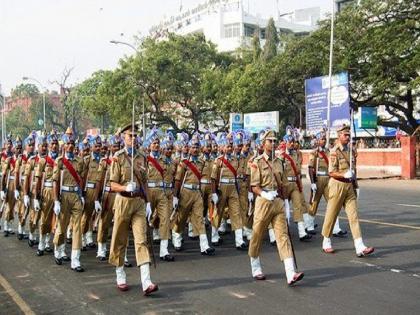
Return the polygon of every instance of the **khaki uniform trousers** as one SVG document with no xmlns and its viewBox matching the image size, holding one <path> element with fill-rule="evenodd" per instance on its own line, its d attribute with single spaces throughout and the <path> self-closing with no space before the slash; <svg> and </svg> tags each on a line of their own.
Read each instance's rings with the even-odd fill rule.
<svg viewBox="0 0 420 315">
<path fill-rule="evenodd" d="M 63 244 L 65 240 L 67 228 L 71 217 L 72 223 L 72 250 L 81 250 L 82 241 L 81 220 L 83 206 L 79 197 L 77 193 L 71 192 L 62 192 L 61 199 L 61 211 L 58 216 L 57 221 L 58 223 L 53 242 L 55 246 L 59 246 Z"/>
<path fill-rule="evenodd" d="M 207 212 L 209 212 L 211 205 L 212 207 L 211 201 L 211 197 L 212 193 L 211 184 L 201 184 L 201 193 L 203 201 L 203 220 L 207 215 L 211 215 Z M 198 236 L 199 234 L 194 225 L 193 226 L 193 234 L 194 236 Z"/>
<path fill-rule="evenodd" d="M 116 193 L 108 192 L 104 192 L 104 199 L 103 208 L 101 212 L 98 224 L 97 237 L 97 243 L 106 243 L 114 214 L 114 210 L 113 206 L 116 198 Z"/>
<path fill-rule="evenodd" d="M 317 188 L 312 204 L 309 209 L 308 213 L 312 216 L 315 216 L 317 213 L 318 207 L 322 196 L 324 196 L 325 201 L 328 202 L 328 187 L 329 177 L 327 176 L 319 176 L 318 175 L 316 184 Z"/>
<path fill-rule="evenodd" d="M 148 188 L 148 197 L 153 212 L 151 221 L 154 227 L 159 229 L 159 233 L 160 239 L 165 240 L 169 240 L 170 228 L 170 217 L 171 213 L 168 206 L 168 200 L 166 197 L 165 192 L 163 188 Z"/>
<path fill-rule="evenodd" d="M 123 266 L 130 228 L 131 225 L 133 233 L 137 267 L 146 263 L 150 263 L 150 257 L 147 245 L 147 225 L 145 211 L 145 204 L 143 199 L 139 197 L 129 198 L 117 194 L 114 205 L 114 225 L 113 229 L 109 255 L 109 263 L 117 267 Z"/>
<path fill-rule="evenodd" d="M 288 199 L 291 200 L 293 207 L 293 218 L 294 222 L 298 222 L 303 221 L 303 214 L 307 212 L 307 206 L 304 199 L 303 193 L 300 192 L 298 186 L 296 182 L 289 182 L 289 183 L 285 185 L 286 189 L 286 196 L 288 196 Z"/>
<path fill-rule="evenodd" d="M 215 228 L 220 228 L 221 219 L 224 218 L 225 207 L 227 206 L 228 210 L 229 217 L 231 221 L 232 230 L 242 229 L 243 225 L 240 211 L 239 198 L 238 193 L 234 184 L 220 184 L 220 189 L 221 193 L 219 197 L 219 201 L 217 207 L 217 213 L 214 213 L 212 224 Z"/>
<path fill-rule="evenodd" d="M 203 201 L 200 190 L 191 190 L 186 188 L 182 188 L 180 193 L 180 197 L 179 206 L 178 210 L 176 223 L 173 230 L 177 233 L 182 234 L 183 231 L 188 218 L 189 217 L 195 231 L 197 231 L 197 235 L 206 234 L 205 227 L 203 220 Z"/>
<path fill-rule="evenodd" d="M 29 214 L 29 209 L 26 210 L 28 210 L 27 213 L 25 213 L 26 211 L 23 200 L 24 195 L 23 192 L 20 192 L 20 200 L 17 200 L 16 203 L 17 212 L 19 224 L 23 227 L 25 226 L 26 222 L 26 220 Z"/>
<path fill-rule="evenodd" d="M 248 256 L 255 258 L 259 256 L 261 249 L 262 243 L 268 227 L 270 223 L 274 230 L 278 252 L 281 260 L 293 257 L 292 249 L 288 233 L 288 229 L 284 209 L 284 205 L 281 199 L 277 198 L 271 202 L 259 196 L 257 196 L 255 203 L 254 220 L 252 229 L 254 230 L 249 245 Z"/>
<path fill-rule="evenodd" d="M 95 207 L 95 189 L 93 188 L 88 188 L 86 191 L 85 205 L 84 208 L 81 221 L 82 234 L 86 234 L 89 230 L 91 231 L 93 227 L 92 225 L 93 225 L 91 221 L 92 217 Z"/>
<path fill-rule="evenodd" d="M 353 238 L 353 239 L 362 238 L 359 222 L 357 207 L 357 198 L 352 183 L 344 183 L 331 178 L 330 178 L 328 186 L 329 196 L 326 213 L 322 230 L 322 235 L 329 238 L 332 233 L 336 219 L 342 207 L 345 209 L 348 219 Z"/>
<path fill-rule="evenodd" d="M 31 233 L 35 233 L 36 230 L 40 219 L 40 211 L 35 211 L 33 203 L 33 200 L 31 200 L 29 210 L 29 230 Z"/>
<path fill-rule="evenodd" d="M 40 215 L 39 224 L 39 234 L 41 235 L 45 235 L 49 233 L 51 233 L 52 229 L 52 225 L 51 227 L 54 212 L 53 211 L 54 204 L 53 193 L 53 189 L 49 187 L 44 187 L 42 195 L 41 210 L 39 211 Z"/>
<path fill-rule="evenodd" d="M 176 215 L 174 215 L 171 221 L 171 217 L 173 209 L 173 188 L 165 188 L 164 191 L 165 196 L 167 200 L 168 212 L 170 213 L 169 220 L 169 226 L 170 230 L 173 229 L 176 222 Z M 170 232 L 169 238 L 171 238 L 171 234 Z"/>
<path fill-rule="evenodd" d="M 4 220 L 7 221 L 13 221 L 14 219 L 14 209 L 16 204 L 16 200 L 14 196 L 14 194 L 15 186 L 14 181 L 9 181 L 8 186 L 8 188 L 6 196 L 6 206 L 4 212 Z"/>
<path fill-rule="evenodd" d="M 242 180 L 240 182 L 240 193 L 239 195 L 240 209 L 242 220 L 243 226 L 250 229 L 252 228 L 252 221 L 250 217 L 248 217 L 249 204 L 248 197 L 248 187 L 247 183 Z"/>
</svg>

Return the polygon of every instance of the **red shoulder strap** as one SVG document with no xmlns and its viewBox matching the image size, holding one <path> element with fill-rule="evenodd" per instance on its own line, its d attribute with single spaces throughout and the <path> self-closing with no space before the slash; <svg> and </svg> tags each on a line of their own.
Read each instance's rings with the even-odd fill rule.
<svg viewBox="0 0 420 315">
<path fill-rule="evenodd" d="M 237 177 L 237 173 L 233 166 L 231 164 L 228 160 L 227 161 L 223 155 L 221 158 L 221 160 L 225 165 L 232 173 L 235 177 L 235 178 Z"/>
<path fill-rule="evenodd" d="M 149 155 L 148 157 L 147 155 L 147 161 L 151 163 L 159 172 L 162 178 L 164 177 L 164 171 L 163 169 L 157 160 Z"/>
<path fill-rule="evenodd" d="M 13 157 L 10 159 L 10 163 L 13 167 L 14 169 L 15 167 L 16 161 Z"/>
<path fill-rule="evenodd" d="M 201 174 L 193 163 L 192 163 L 188 160 L 186 159 L 182 161 L 195 175 L 198 179 L 199 180 L 201 180 L 202 175 Z"/>
<path fill-rule="evenodd" d="M 328 167 L 329 164 L 329 161 L 327 156 L 326 156 L 325 152 L 321 151 L 319 151 L 319 153 L 324 160 L 326 161 Z"/>
<path fill-rule="evenodd" d="M 111 159 L 107 158 L 106 157 L 106 161 L 105 159 L 107 165 L 111 165 L 112 161 Z"/>
<path fill-rule="evenodd" d="M 70 161 L 64 157 L 63 158 L 63 164 L 67 169 L 76 182 L 79 187 L 82 187 L 82 180 L 78 174 L 77 173 Z"/>
<path fill-rule="evenodd" d="M 298 175 L 297 168 L 295 163 L 294 161 L 288 154 L 284 153 L 283 152 L 283 157 L 287 159 L 290 163 L 294 173 L 297 178 Z"/>
<path fill-rule="evenodd" d="M 45 159 L 47 164 L 51 166 L 49 167 L 53 167 L 54 165 L 54 161 L 51 157 L 47 155 Z"/>
<path fill-rule="evenodd" d="M 28 157 L 26 155 L 22 155 L 22 160 L 26 162 L 28 161 Z"/>
</svg>

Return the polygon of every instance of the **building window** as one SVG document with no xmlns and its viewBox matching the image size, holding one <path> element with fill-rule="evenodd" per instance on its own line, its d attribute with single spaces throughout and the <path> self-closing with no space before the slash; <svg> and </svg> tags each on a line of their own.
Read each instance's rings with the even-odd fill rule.
<svg viewBox="0 0 420 315">
<path fill-rule="evenodd" d="M 266 37 L 266 30 L 263 28 L 261 28 L 260 31 L 260 39 L 265 39 Z"/>
<path fill-rule="evenodd" d="M 230 38 L 239 37 L 240 35 L 240 24 L 238 23 L 234 23 L 232 24 L 228 24 L 224 25 L 222 37 L 225 38 Z"/>
<path fill-rule="evenodd" d="M 253 37 L 257 28 L 256 27 L 255 25 L 245 24 L 244 25 L 244 36 L 247 37 Z"/>
</svg>

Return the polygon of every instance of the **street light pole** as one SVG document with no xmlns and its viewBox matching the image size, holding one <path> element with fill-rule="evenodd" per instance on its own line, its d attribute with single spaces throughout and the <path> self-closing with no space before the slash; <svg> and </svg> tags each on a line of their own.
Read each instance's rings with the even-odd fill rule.
<svg viewBox="0 0 420 315">
<path fill-rule="evenodd" d="M 44 90 L 43 93 L 43 128 L 45 132 L 46 130 L 46 99 L 45 95 L 47 90 L 45 86 L 38 80 L 32 77 L 23 77 L 22 79 L 26 81 L 27 80 L 31 80 L 39 84 L 42 89 Z"/>
<path fill-rule="evenodd" d="M 141 94 L 143 94 L 142 101 L 142 123 L 143 139 L 145 139 L 146 135 L 146 127 L 145 112 L 145 108 L 144 93 Z M 140 54 L 140 52 L 136 47 L 129 43 L 115 40 L 111 40 L 110 43 L 114 44 L 118 44 L 125 45 L 131 48 L 138 54 Z M 143 58 L 141 55 L 141 70 L 143 74 Z"/>
</svg>

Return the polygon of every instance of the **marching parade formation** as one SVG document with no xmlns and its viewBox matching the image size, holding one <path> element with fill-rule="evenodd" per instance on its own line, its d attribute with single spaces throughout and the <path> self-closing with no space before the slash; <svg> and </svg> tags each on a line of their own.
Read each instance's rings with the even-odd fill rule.
<svg viewBox="0 0 420 315">
<path fill-rule="evenodd" d="M 57 266 L 68 263 L 74 272 L 84 272 L 81 253 L 95 248 L 98 261 L 107 261 L 115 267 L 117 288 L 123 292 L 129 289 L 124 268 L 131 266 L 127 258 L 129 238 L 133 239 L 136 263 L 139 270 L 144 296 L 158 290 L 158 285 L 151 281 L 150 265 L 156 264 L 152 244 L 159 245 L 159 260 L 170 263 L 176 259 L 176 253 L 183 250 L 185 235 L 197 241 L 201 255 L 211 256 L 216 254 L 229 225 L 234 235 L 233 249 L 248 252 L 252 277 L 257 280 L 265 280 L 259 253 L 266 235 L 275 247 L 283 264 L 288 285 L 293 285 L 305 276 L 296 266 L 296 255 L 290 230 L 295 227 L 300 242 L 310 242 L 317 226 L 315 219 L 321 198 L 325 198 L 327 207 L 322 229 L 322 251 L 327 254 L 334 253 L 332 237 L 346 237 L 347 232 L 340 228 L 338 214 L 343 207 L 347 215 L 356 253 L 360 257 L 371 254 L 375 249 L 364 244 L 358 218 L 357 200 L 359 195 L 356 173 L 357 153 L 351 144 L 350 127 L 345 125 L 338 130 L 338 137 L 333 147 L 329 147 L 325 131 L 318 133 L 316 145 L 310 155 L 307 170 L 302 170 L 302 155 L 293 128 L 287 128 L 285 136 L 279 140 L 274 130 L 263 130 L 255 137 L 243 130 L 215 135 L 210 132 L 176 135 L 153 127 L 144 138 L 139 138 L 137 125 L 131 123 L 119 129 L 115 136 L 89 136 L 79 142 L 70 127 L 62 135 L 54 130 L 48 134 L 33 133 L 24 139 L 9 135 L 2 152 L 1 163 L 1 209 L 2 227 L 5 238 L 16 233 L 18 240 L 27 240 L 29 247 L 36 247 L 36 255 L 41 256 L 51 253 Z M 307 171 L 311 183 L 311 196 L 305 200 L 301 175 Z M 17 232 L 12 228 L 17 224 Z"/>
</svg>

